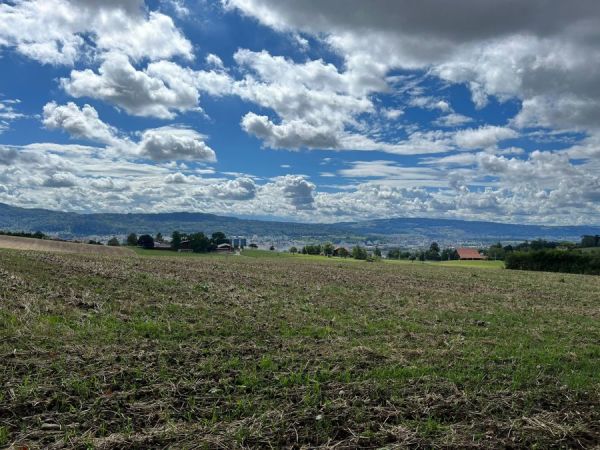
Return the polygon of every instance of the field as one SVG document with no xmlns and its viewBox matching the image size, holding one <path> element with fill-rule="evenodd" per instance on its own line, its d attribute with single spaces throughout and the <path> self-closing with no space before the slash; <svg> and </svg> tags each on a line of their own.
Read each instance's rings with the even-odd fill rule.
<svg viewBox="0 0 600 450">
<path fill-rule="evenodd" d="M 39 448 L 376 448 L 550 448 L 588 448 L 600 445 L 600 277 L 502 270 L 454 265 L 349 261 L 314 257 L 284 257 L 252 252 L 245 256 L 109 256 L 0 250 L 0 446 Z"/>
<path fill-rule="evenodd" d="M 132 254 L 130 249 L 122 247 L 112 247 L 100 245 L 94 245 L 69 242 L 10 236 L 0 235 L 0 248 L 23 250 L 50 251 L 53 252 L 79 253 L 85 253 L 109 255 L 121 255 Z"/>
<path fill-rule="evenodd" d="M 454 267 L 466 267 L 470 268 L 491 269 L 497 269 L 504 268 L 504 261 L 484 260 L 455 260 L 453 261 L 443 261 L 435 264 L 443 266 Z"/>
</svg>

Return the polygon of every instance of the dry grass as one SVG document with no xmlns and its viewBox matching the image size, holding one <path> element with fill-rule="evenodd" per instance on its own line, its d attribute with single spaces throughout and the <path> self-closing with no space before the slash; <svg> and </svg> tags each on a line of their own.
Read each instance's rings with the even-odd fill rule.
<svg viewBox="0 0 600 450">
<path fill-rule="evenodd" d="M 12 249 L 71 253 L 93 254 L 104 255 L 133 255 L 132 250 L 124 247 L 113 247 L 69 242 L 65 242 L 49 240 L 0 235 L 0 248 Z"/>
<path fill-rule="evenodd" d="M 588 448 L 600 444 L 600 277 L 444 267 L 427 264 L 391 264 L 293 258 L 205 257 L 191 258 L 117 257 L 0 251 L 0 386 L 0 444 L 36 448 L 431 448 Z"/>
</svg>

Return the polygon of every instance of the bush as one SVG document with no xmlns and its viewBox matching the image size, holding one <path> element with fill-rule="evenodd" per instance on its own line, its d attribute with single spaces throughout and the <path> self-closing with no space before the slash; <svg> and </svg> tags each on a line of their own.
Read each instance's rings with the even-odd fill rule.
<svg viewBox="0 0 600 450">
<path fill-rule="evenodd" d="M 315 255 L 320 255 L 322 251 L 322 249 L 321 245 L 317 244 L 318 245 L 307 245 L 302 248 L 301 252 L 302 254 Z"/>
<path fill-rule="evenodd" d="M 387 255 L 387 259 L 409 259 L 410 255 L 410 252 L 406 251 L 401 251 L 401 249 L 399 248 L 392 248 L 388 251 Z"/>
<path fill-rule="evenodd" d="M 134 233 L 130 233 L 127 237 L 126 242 L 128 246 L 134 246 L 138 245 L 138 236 Z"/>
<path fill-rule="evenodd" d="M 600 275 L 600 254 L 594 253 L 585 253 L 574 251 L 548 250 L 536 250 L 538 251 L 520 252 L 514 252 L 506 254 L 505 265 L 506 269 L 557 272 Z"/>
<path fill-rule="evenodd" d="M 352 250 L 351 254 L 354 259 L 361 260 L 366 260 L 368 256 L 367 250 L 359 246 L 355 246 Z"/>
</svg>

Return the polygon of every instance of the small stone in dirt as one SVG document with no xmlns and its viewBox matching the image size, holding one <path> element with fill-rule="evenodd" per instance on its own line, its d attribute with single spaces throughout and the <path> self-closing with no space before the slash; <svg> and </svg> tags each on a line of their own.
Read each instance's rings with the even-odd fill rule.
<svg viewBox="0 0 600 450">
<path fill-rule="evenodd" d="M 59 431 L 61 430 L 61 426 L 59 424 L 49 423 L 43 423 L 41 426 L 41 430 L 48 431 Z"/>
</svg>

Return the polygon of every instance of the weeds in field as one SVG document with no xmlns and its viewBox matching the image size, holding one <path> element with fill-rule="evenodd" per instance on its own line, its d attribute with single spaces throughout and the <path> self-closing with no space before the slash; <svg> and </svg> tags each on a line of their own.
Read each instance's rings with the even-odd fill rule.
<svg viewBox="0 0 600 450">
<path fill-rule="evenodd" d="M 574 275 L 531 273 L 426 264 L 372 264 L 297 257 L 142 257 L 105 257 L 0 251 L 0 384 L 0 445 L 63 448 L 175 447 L 179 448 L 306 447 L 368 448 L 387 447 L 587 447 L 600 441 L 600 278 Z"/>
</svg>

